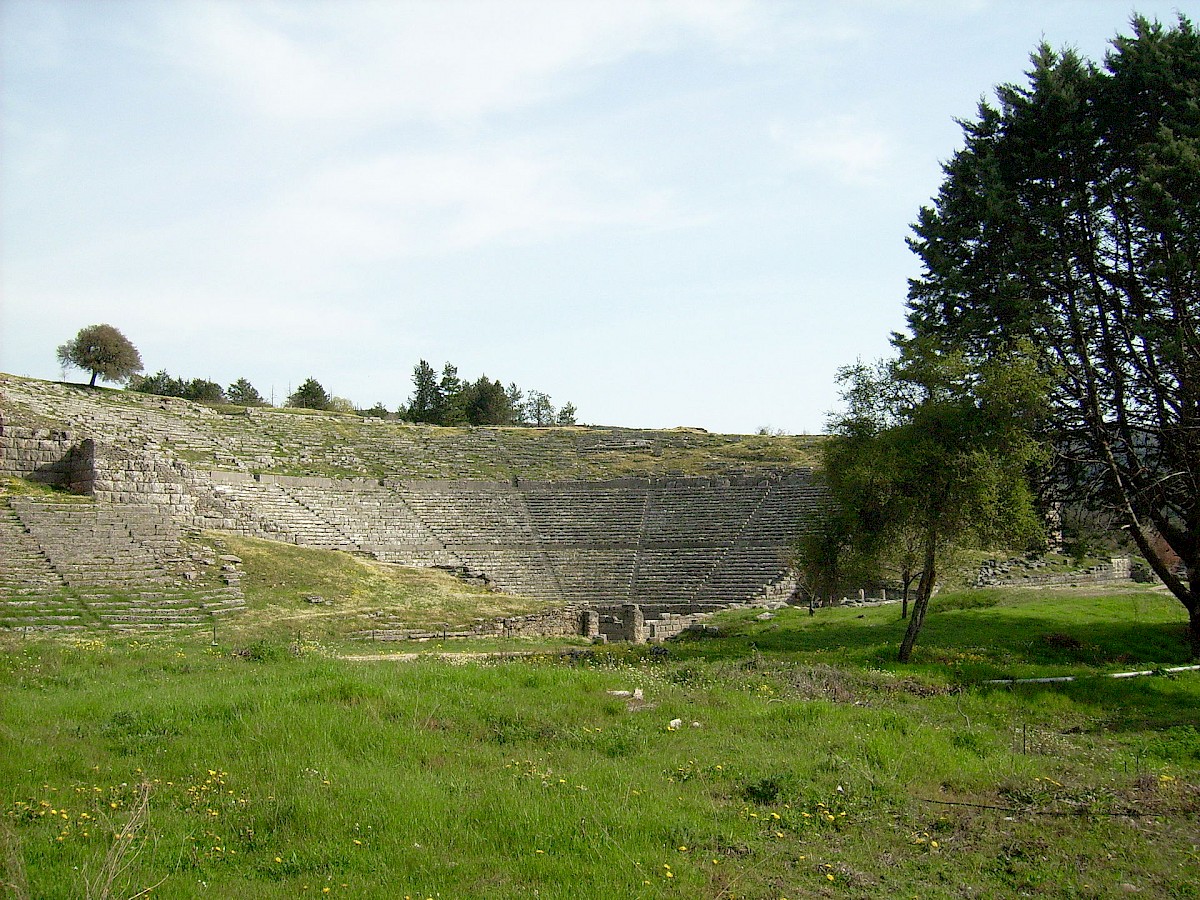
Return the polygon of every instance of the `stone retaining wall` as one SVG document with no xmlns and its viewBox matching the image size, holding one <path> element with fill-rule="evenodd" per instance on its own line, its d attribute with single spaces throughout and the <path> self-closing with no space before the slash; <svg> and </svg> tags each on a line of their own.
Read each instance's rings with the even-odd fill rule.
<svg viewBox="0 0 1200 900">
<path fill-rule="evenodd" d="M 7 423 L 0 413 L 0 476 L 17 477 L 82 493 L 90 493 L 92 488 L 94 444 L 89 440 L 81 440 L 70 431 L 23 427 Z"/>
<path fill-rule="evenodd" d="M 597 608 L 575 603 L 538 614 L 507 618 L 486 623 L 479 623 L 468 629 L 375 629 L 358 632 L 352 637 L 380 642 L 453 640 L 492 637 L 521 637 L 582 636 L 601 643 L 616 641 L 640 644 L 664 642 L 686 631 L 701 628 L 719 607 L 681 612 L 662 609 L 651 611 L 650 616 L 637 604 Z"/>
<path fill-rule="evenodd" d="M 976 579 L 976 587 L 1009 586 L 1045 586 L 1105 583 L 1130 580 L 1133 576 L 1131 560 L 1126 557 L 1114 557 L 1107 562 L 1092 566 L 1085 570 L 1074 572 L 1037 572 L 1036 561 L 1020 560 L 1011 564 L 997 564 L 993 561 L 984 564 Z"/>
</svg>

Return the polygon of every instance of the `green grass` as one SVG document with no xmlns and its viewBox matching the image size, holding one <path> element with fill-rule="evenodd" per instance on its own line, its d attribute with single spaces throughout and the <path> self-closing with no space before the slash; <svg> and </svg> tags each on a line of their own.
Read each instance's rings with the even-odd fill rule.
<svg viewBox="0 0 1200 900">
<path fill-rule="evenodd" d="M 1098 588 L 1028 588 L 984 589 L 947 592 L 933 599 L 914 654 L 913 669 L 973 683 L 992 678 L 1037 676 L 1058 665 L 1093 673 L 1117 671 L 1132 665 L 1179 665 L 1187 662 L 1186 615 L 1182 606 L 1165 592 L 1130 583 Z M 724 620 L 726 640 L 714 643 L 692 639 L 684 645 L 699 655 L 738 655 L 755 648 L 764 651 L 802 653 L 812 659 L 862 667 L 891 667 L 907 624 L 896 605 L 819 611 L 811 618 L 805 609 L 789 608 L 770 621 L 758 622 L 756 610 L 730 614 Z"/>
<path fill-rule="evenodd" d="M 899 624 L 896 608 L 788 611 L 767 622 L 730 614 L 719 637 L 655 647 L 604 647 L 516 660 L 365 662 L 345 660 L 325 645 L 249 630 L 211 646 L 206 637 L 6 639 L 0 657 L 0 839 L 8 897 L 82 897 L 100 880 L 114 845 L 128 847 L 110 891 L 92 896 L 129 897 L 150 886 L 161 897 L 693 898 L 1114 896 L 1197 897 L 1200 853 L 1200 675 L 1117 680 L 1093 678 L 1057 685 L 987 685 L 980 678 L 997 674 L 1095 674 L 1123 666 L 1152 668 L 1182 661 L 1181 614 L 1153 590 L 1103 593 L 1014 591 L 935 597 L 917 663 L 903 668 L 890 661 Z M 147 816 L 132 839 L 115 843 L 113 834 L 137 816 L 143 784 L 148 786 Z M 637 688 L 645 693 L 641 702 L 608 693 Z"/>
<path fill-rule="evenodd" d="M 11 496 L 30 497 L 37 499 L 86 504 L 94 502 L 91 497 L 86 497 L 56 486 L 44 484 L 22 478 L 6 476 L 0 478 L 0 500 Z"/>
<path fill-rule="evenodd" d="M 502 593 L 459 579 L 445 571 L 398 566 L 344 553 L 213 532 L 205 537 L 223 552 L 231 553 L 242 559 L 242 585 L 248 610 L 221 626 L 235 635 L 299 636 L 328 641 L 356 631 L 400 627 L 417 628 L 462 628 L 481 618 L 487 620 L 536 612 L 547 607 L 544 602 Z M 308 598 L 320 598 L 321 603 L 311 603 Z"/>
</svg>

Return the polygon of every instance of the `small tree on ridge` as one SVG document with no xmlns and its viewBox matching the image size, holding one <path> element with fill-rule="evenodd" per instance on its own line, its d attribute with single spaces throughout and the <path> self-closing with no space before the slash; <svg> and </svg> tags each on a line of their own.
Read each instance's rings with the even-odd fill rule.
<svg viewBox="0 0 1200 900">
<path fill-rule="evenodd" d="M 106 323 L 81 328 L 75 338 L 57 347 L 57 358 L 62 366 L 76 368 L 92 372 L 89 385 L 94 387 L 98 377 L 110 382 L 123 382 L 142 370 L 142 361 L 136 347 L 116 328 Z"/>
</svg>

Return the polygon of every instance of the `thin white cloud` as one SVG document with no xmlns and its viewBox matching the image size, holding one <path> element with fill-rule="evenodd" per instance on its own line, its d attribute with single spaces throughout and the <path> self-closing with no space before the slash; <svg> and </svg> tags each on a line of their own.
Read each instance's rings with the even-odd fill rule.
<svg viewBox="0 0 1200 900">
<path fill-rule="evenodd" d="M 463 120 L 494 111 L 521 107 L 563 90 L 563 75 L 612 62 L 638 52 L 666 49 L 687 35 L 699 34 L 717 42 L 741 41 L 755 28 L 752 3 L 685 0 L 627 3 L 560 0 L 440 0 L 436 2 L 368 2 L 343 0 L 329 4 L 259 3 L 207 3 L 170 10 L 161 27 L 177 32 L 168 50 L 191 67 L 213 76 L 257 114 L 284 120 L 352 120 L 375 115 L 393 119 Z"/>
<path fill-rule="evenodd" d="M 331 168 L 312 176 L 272 203 L 254 223 L 246 244 L 254 252 L 274 256 L 276 265 L 289 259 L 306 268 L 323 260 L 365 262 L 470 249 L 491 243 L 516 244 L 554 238 L 592 227 L 660 228 L 686 221 L 674 211 L 667 193 L 623 182 L 619 173 L 607 172 L 578 158 L 565 159 L 546 150 L 523 144 L 437 153 L 387 154 Z"/>
<path fill-rule="evenodd" d="M 830 175 L 845 184 L 859 186 L 881 183 L 897 156 L 895 141 L 888 135 L 861 116 L 846 114 L 799 123 L 791 122 L 775 122 L 769 127 L 771 137 L 782 146 L 794 163 Z"/>
</svg>

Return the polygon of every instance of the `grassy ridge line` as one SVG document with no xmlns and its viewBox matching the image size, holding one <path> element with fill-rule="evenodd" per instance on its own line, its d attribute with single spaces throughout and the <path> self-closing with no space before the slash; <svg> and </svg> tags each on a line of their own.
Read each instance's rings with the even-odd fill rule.
<svg viewBox="0 0 1200 900">
<path fill-rule="evenodd" d="M 0 660 L 0 805 L 6 814 L 7 880 L 36 898 L 80 897 L 150 784 L 149 818 L 114 897 L 161 882 L 158 896 L 586 898 L 1009 897 L 1195 896 L 1200 814 L 1200 678 L 1093 680 L 1070 685 L 970 686 L 984 648 L 1029 671 L 1091 673 L 1124 655 L 1148 666 L 1168 662 L 1180 616 L 1152 591 L 1092 595 L 1013 591 L 988 607 L 952 596 L 928 618 L 924 658 L 911 668 L 879 663 L 896 621 L 895 609 L 832 610 L 767 620 L 728 616 L 724 636 L 654 648 L 602 648 L 588 655 L 449 665 L 426 659 L 400 665 L 342 661 L 320 644 L 265 641 L 235 648 L 176 638 L 58 641 L 7 639 Z M 641 703 L 608 693 L 642 687 Z M 1091 637 L 1082 649 L 1052 636 Z"/>
<path fill-rule="evenodd" d="M 699 429 L 648 430 L 578 426 L 567 428 L 441 427 L 412 425 L 337 414 L 284 409 L 207 406 L 178 399 L 35 380 L 0 374 L 0 387 L 8 420 L 33 427 L 66 429 L 102 439 L 151 444 L 194 465 L 282 474 L 345 477 L 473 478 L 501 481 L 515 476 L 549 480 L 600 479 L 631 476 L 700 475 L 797 469 L 814 464 L 819 436 L 714 435 Z"/>
</svg>

